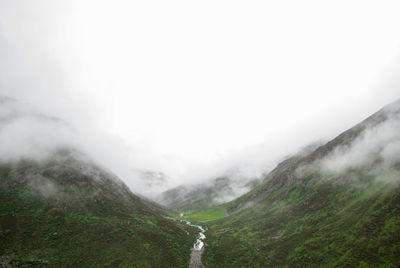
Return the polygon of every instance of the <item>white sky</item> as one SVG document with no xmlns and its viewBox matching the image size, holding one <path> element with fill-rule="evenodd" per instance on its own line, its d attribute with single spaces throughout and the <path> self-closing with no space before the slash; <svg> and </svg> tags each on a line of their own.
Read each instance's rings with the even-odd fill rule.
<svg viewBox="0 0 400 268">
<path fill-rule="evenodd" d="M 93 128 L 122 140 L 131 152 L 130 159 L 133 168 L 148 168 L 165 171 L 181 183 L 185 178 L 206 177 L 205 169 L 220 170 L 239 163 L 256 161 L 258 169 L 314 140 L 331 138 L 364 118 L 389 102 L 399 98 L 400 6 L 400 1 L 207 1 L 100 1 L 0 0 L 1 84 L 0 92 L 35 104 L 52 113 L 63 117 L 79 127 Z"/>
</svg>

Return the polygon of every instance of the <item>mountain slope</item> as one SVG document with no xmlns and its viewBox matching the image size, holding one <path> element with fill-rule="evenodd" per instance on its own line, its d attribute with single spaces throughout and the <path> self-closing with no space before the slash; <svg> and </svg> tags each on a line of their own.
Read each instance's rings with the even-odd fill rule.
<svg viewBox="0 0 400 268">
<path fill-rule="evenodd" d="M 143 200 L 131 192 L 121 180 L 101 167 L 79 149 L 79 143 L 74 143 L 76 131 L 65 121 L 39 113 L 34 109 L 15 100 L 0 97 L 0 266 L 5 267 L 188 267 L 191 248 L 196 239 L 197 231 L 185 225 L 166 219 L 164 209 L 147 200 Z"/>
<path fill-rule="evenodd" d="M 32 265 L 55 267 L 85 267 L 90 266 L 113 267 L 186 267 L 189 260 L 190 249 L 195 237 L 187 235 L 185 226 L 180 226 L 163 218 L 160 213 L 147 206 L 137 197 L 133 195 L 121 181 L 98 167 L 67 150 L 61 150 L 52 159 L 41 163 L 29 160 L 22 160 L 15 163 L 0 163 L 0 257 L 17 266 Z"/>
<path fill-rule="evenodd" d="M 171 209 L 185 213 L 191 213 L 214 206 L 233 199 L 248 191 L 258 185 L 259 181 L 256 179 L 250 181 L 246 180 L 234 179 L 227 176 L 225 177 L 219 177 L 208 182 L 191 185 L 184 185 L 167 190 L 161 194 L 157 201 Z"/>
<path fill-rule="evenodd" d="M 338 266 L 357 267 L 399 267 L 400 260 L 400 174 L 400 102 L 395 102 L 311 153 L 296 155 L 282 162 L 265 177 L 263 184 L 247 194 L 225 205 L 230 217 L 208 223 L 209 227 L 204 262 L 207 267 L 319 267 L 323 266 L 334 267 Z"/>
</svg>

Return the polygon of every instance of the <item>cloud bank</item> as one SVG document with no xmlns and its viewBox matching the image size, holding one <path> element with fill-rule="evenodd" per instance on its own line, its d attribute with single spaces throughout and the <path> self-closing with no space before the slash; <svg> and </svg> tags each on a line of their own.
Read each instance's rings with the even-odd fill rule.
<svg viewBox="0 0 400 268">
<path fill-rule="evenodd" d="M 211 1 L 194 2 L 176 1 L 169 2 L 153 0 L 141 3 L 121 0 L 113 2 L 106 1 L 0 0 L 0 95 L 13 97 L 25 106 L 32 105 L 44 115 L 65 120 L 66 124 L 40 120 L 36 117 L 23 116 L 4 127 L 2 143 L 4 149 L 0 155 L 17 158 L 25 152 L 38 157 L 52 146 L 72 143 L 120 176 L 134 191 L 155 192 L 184 183 L 200 182 L 237 171 L 246 178 L 259 177 L 286 155 L 315 140 L 329 140 L 399 96 L 399 30 L 398 1 L 388 1 L 383 4 L 361 1 L 337 1 L 333 4 L 314 1 L 253 2 Z M 166 182 L 153 191 L 144 186 L 141 174 L 149 171 L 166 174 Z"/>
<path fill-rule="evenodd" d="M 400 162 L 400 115 L 399 111 L 400 107 L 400 101 L 398 101 L 388 107 L 383 111 L 387 115 L 387 119 L 371 127 L 367 127 L 357 138 L 348 145 L 336 148 L 334 152 L 330 153 L 327 157 L 321 160 L 321 169 L 331 172 L 343 172 L 351 168 L 370 167 L 377 164 L 383 168 L 389 168 Z"/>
</svg>

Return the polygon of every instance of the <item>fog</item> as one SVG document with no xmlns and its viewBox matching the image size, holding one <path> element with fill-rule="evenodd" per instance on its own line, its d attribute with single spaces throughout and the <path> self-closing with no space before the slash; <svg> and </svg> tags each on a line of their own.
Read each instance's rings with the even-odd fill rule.
<svg viewBox="0 0 400 268">
<path fill-rule="evenodd" d="M 400 20 L 397 1 L 337 1 L 330 3 L 315 1 L 282 1 L 276 2 L 254 1 L 245 4 L 238 1 L 203 1 L 198 3 L 183 1 L 147 1 L 143 3 L 127 1 L 58 1 L 0 0 L 0 95 L 15 98 L 15 102 L 1 102 L 0 113 L 2 118 L 19 112 L 13 120 L 0 121 L 0 160 L 15 159 L 25 155 L 41 159 L 53 147 L 71 145 L 84 152 L 119 176 L 134 191 L 151 197 L 168 188 L 186 183 L 196 183 L 235 172 L 244 178 L 257 178 L 270 169 L 282 158 L 317 140 L 328 140 L 367 117 L 386 104 L 399 98 Z M 159 183 L 144 183 L 146 172 L 162 173 L 166 177 Z M 346 163 L 336 162 L 334 155 L 327 166 L 344 168 Z M 355 154 L 350 153 L 345 156 L 353 161 L 365 161 Z M 397 143 L 381 152 L 383 156 L 391 154 Z M 387 126 L 383 132 L 390 136 L 392 126 Z"/>
<path fill-rule="evenodd" d="M 347 182 L 359 182 L 354 184 L 349 184 L 353 187 L 364 187 L 371 182 L 375 182 L 393 183 L 397 186 L 400 182 L 400 139 L 399 135 L 400 127 L 400 99 L 390 104 L 389 104 L 372 116 L 352 129 L 345 135 L 341 135 L 336 139 L 331 141 L 329 145 L 320 148 L 318 153 L 323 153 L 322 157 L 315 159 L 310 163 L 304 163 L 296 168 L 295 173 L 297 177 L 302 178 L 309 176 L 312 174 L 318 174 L 317 179 L 328 179 L 347 178 Z M 325 151 L 332 145 L 334 145 L 333 151 Z M 373 180 L 366 180 L 368 178 Z"/>
<path fill-rule="evenodd" d="M 40 160 L 48 158 L 55 148 L 66 146 L 70 144 L 74 144 L 76 139 L 73 129 L 65 122 L 59 119 L 45 116 L 34 110 L 34 108 L 12 99 L 0 98 L 1 107 L 0 108 L 0 149 L 0 160 L 5 161 L 9 160 L 14 161 L 24 157 L 29 157 Z"/>
<path fill-rule="evenodd" d="M 5 97 L 0 97 L 0 161 L 5 162 L 13 162 L 23 159 L 31 159 L 39 161 L 45 161 L 55 156 L 56 151 L 62 149 L 69 149 L 77 160 L 88 165 L 80 171 L 87 172 L 89 176 L 98 177 L 91 165 L 93 161 L 102 167 L 116 174 L 123 180 L 127 178 L 131 180 L 125 181 L 131 188 L 135 192 L 145 192 L 149 186 L 140 180 L 140 176 L 134 172 L 131 163 L 130 153 L 125 144 L 117 139 L 113 137 L 83 129 L 78 129 L 62 119 L 45 114 L 38 108 L 29 104 L 13 99 Z M 32 183 L 40 193 L 42 189 L 48 189 L 52 188 L 48 181 L 39 180 L 40 178 L 32 177 Z M 149 194 L 154 192 L 148 190 Z M 35 180 L 40 182 L 44 183 L 36 183 Z M 160 189 L 156 188 L 155 191 Z"/>
<path fill-rule="evenodd" d="M 390 106 L 389 106 L 383 111 L 386 113 L 387 119 L 386 120 L 377 124 L 376 126 L 368 127 L 353 141 L 347 145 L 340 146 L 337 148 L 325 158 L 319 161 L 322 169 L 322 170 L 330 172 L 344 172 L 350 169 L 365 167 L 376 167 L 376 173 L 380 173 L 380 170 L 387 170 L 391 168 L 396 164 L 400 163 L 400 138 L 399 134 L 400 128 L 400 100 Z"/>
</svg>

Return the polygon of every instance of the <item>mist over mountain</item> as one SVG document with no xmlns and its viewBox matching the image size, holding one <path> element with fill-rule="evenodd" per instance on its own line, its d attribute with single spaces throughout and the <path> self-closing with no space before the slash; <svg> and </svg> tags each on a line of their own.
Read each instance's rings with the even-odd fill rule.
<svg viewBox="0 0 400 268">
<path fill-rule="evenodd" d="M 155 177 L 149 174 L 158 174 L 152 171 L 136 172 L 131 169 L 140 164 L 131 161 L 129 153 L 124 147 L 123 143 L 108 136 L 79 129 L 64 120 L 54 116 L 46 114 L 37 107 L 19 100 L 1 96 L 0 99 L 0 160 L 5 161 L 16 161 L 22 158 L 34 160 L 41 160 L 49 158 L 57 148 L 63 148 L 76 149 L 87 155 L 101 165 L 106 168 L 117 174 L 128 184 L 132 191 L 150 196 L 167 188 L 161 184 L 168 182 L 166 178 L 162 181 L 156 182 L 152 181 Z"/>
<path fill-rule="evenodd" d="M 399 212 L 400 184 L 400 149 L 397 145 L 400 139 L 400 101 L 396 101 L 325 144 L 308 153 L 295 155 L 278 164 L 264 179 L 262 184 L 234 201 L 218 206 L 204 213 L 219 213 L 220 220 L 210 222 L 209 246 L 206 252 L 205 260 L 207 267 L 235 267 L 242 265 L 254 267 L 288 265 L 292 267 L 317 266 L 376 266 L 381 265 L 392 267 L 399 265 L 397 256 L 400 246 Z M 201 218 L 202 213 L 197 213 L 196 217 Z M 240 248 L 247 248 L 246 253 Z"/>
<path fill-rule="evenodd" d="M 2 96 L 0 99 L 0 126 L 1 130 L 0 135 L 0 142 L 2 150 L 0 152 L 0 159 L 5 160 L 18 160 L 23 157 L 38 159 L 48 158 L 51 151 L 58 147 L 69 147 L 75 144 L 79 147 L 75 130 L 66 122 L 58 118 L 45 115 L 39 112 L 27 104 L 22 103 L 16 100 Z"/>
<path fill-rule="evenodd" d="M 67 0 L 0 0 L 0 267 L 163 267 L 216 268 L 243 267 L 400 267 L 400 66 L 400 2 L 395 0 L 375 1 L 349 0 L 326 1 L 308 0 L 301 1 L 157 0 L 141 1 Z"/>
<path fill-rule="evenodd" d="M 196 184 L 189 184 L 183 185 L 173 188 L 161 193 L 161 195 L 157 196 L 155 200 L 169 208 L 173 209 L 182 213 L 191 213 L 227 202 L 228 202 L 242 195 L 256 187 L 260 182 L 259 178 L 249 178 L 240 176 L 237 174 L 233 173 L 229 176 L 220 177 Z"/>
<path fill-rule="evenodd" d="M 230 176 L 219 177 L 200 184 L 185 185 L 166 191 L 156 200 L 179 213 L 185 212 L 184 218 L 197 222 L 208 228 L 203 264 L 207 267 L 261 267 L 266 264 L 274 266 L 289 265 L 294 267 L 336 265 L 385 265 L 390 267 L 398 265 L 399 234 L 400 136 L 400 101 L 395 101 L 327 143 L 314 143 L 285 158 L 273 169 L 260 179 L 241 176 L 240 170 L 230 169 Z M 0 247 L 1 261 L 7 265 L 18 266 L 26 265 L 67 267 L 74 266 L 142 266 L 187 267 L 196 231 L 178 217 L 153 201 L 133 194 L 123 181 L 89 155 L 90 147 L 84 146 L 78 132 L 65 121 L 42 113 L 13 99 L 1 97 L 0 136 L 1 150 L 0 159 L 0 233 L 2 240 Z M 141 176 L 140 184 L 142 188 L 168 187 L 168 176 L 161 172 L 133 170 Z"/>
<path fill-rule="evenodd" d="M 142 185 L 141 189 L 142 189 L 140 193 L 143 195 L 153 199 L 161 192 L 162 192 L 169 188 L 171 183 L 171 178 L 162 172 L 153 171 L 145 170 L 134 170 L 131 172 L 135 174 L 135 177 L 139 178 L 138 179 L 138 184 Z"/>
<path fill-rule="evenodd" d="M 255 6 L 225 1 L 215 3 L 210 1 L 189 7 L 176 2 L 170 6 L 158 0 L 154 5 L 120 1 L 116 4 L 105 1 L 79 1 L 57 2 L 45 0 L 35 3 L 26 0 L 0 1 L 0 93 L 36 107 L 44 114 L 63 119 L 85 138 L 82 146 L 89 147 L 90 155 L 117 174 L 133 190 L 153 197 L 165 190 L 141 188 L 140 175 L 132 170 L 163 172 L 169 179 L 168 188 L 224 176 L 227 169 L 238 167 L 248 170 L 248 177 L 257 177 L 271 169 L 283 157 L 316 140 L 329 140 L 398 96 L 398 46 L 400 39 L 397 35 L 399 22 L 394 2 L 384 6 L 377 3 L 346 3 L 342 1 L 328 8 L 309 0 L 303 6 L 295 1 L 288 1 L 295 8 L 286 13 L 287 4 L 258 1 Z M 239 20 L 236 14 L 241 14 L 248 19 Z M 335 24 L 339 13 L 343 20 Z M 208 14 L 208 20 L 203 21 L 204 14 Z M 364 12 L 357 12 L 362 4 Z M 371 21 L 378 16 L 384 19 Z M 225 12 L 229 5 L 231 12 Z M 159 5 L 163 8 L 152 10 Z"/>
<path fill-rule="evenodd" d="M 213 179 L 205 180 L 202 182 L 182 185 L 166 190 L 159 195 L 155 196 L 155 200 L 169 208 L 179 211 L 184 214 L 189 213 L 193 213 L 197 211 L 202 210 L 228 202 L 250 191 L 259 185 L 262 179 L 270 170 L 268 161 L 264 167 L 265 172 L 261 173 L 253 173 L 248 170 L 243 170 L 243 166 L 239 168 L 232 168 L 224 172 L 222 176 Z M 298 152 L 294 154 L 299 157 L 310 153 L 323 144 L 321 141 L 316 141 L 300 148 Z M 293 157 L 292 155 L 287 155 L 280 161 Z"/>
<path fill-rule="evenodd" d="M 79 149 L 80 141 L 75 130 L 65 121 L 34 112 L 31 108 L 9 98 L 1 98 L 0 129 L 0 255 L 1 265 L 8 267 L 70 267 L 74 266 L 87 267 L 99 266 L 186 267 L 190 256 L 190 248 L 195 240 L 193 229 L 166 219 L 166 211 L 158 205 L 133 194 L 123 181 Z"/>
</svg>

